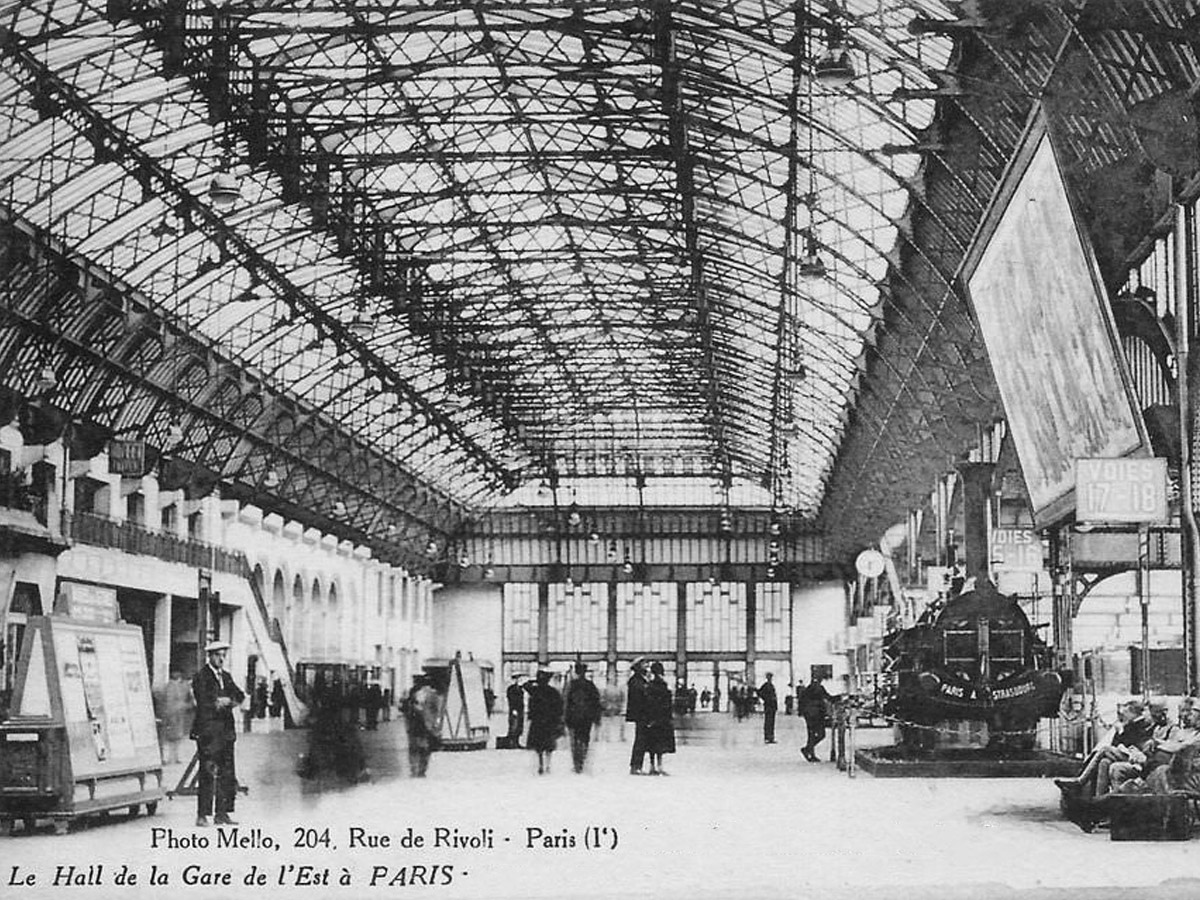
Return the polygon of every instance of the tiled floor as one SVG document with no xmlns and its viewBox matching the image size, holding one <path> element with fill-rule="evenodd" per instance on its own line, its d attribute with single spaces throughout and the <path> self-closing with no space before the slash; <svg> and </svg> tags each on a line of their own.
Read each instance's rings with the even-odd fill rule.
<svg viewBox="0 0 1200 900">
<path fill-rule="evenodd" d="M 1056 787 L 1044 779 L 851 779 L 828 763 L 808 764 L 799 757 L 802 727 L 794 717 L 780 717 L 779 744 L 763 745 L 759 719 L 736 724 L 726 715 L 701 715 L 698 729 L 681 729 L 679 752 L 668 759 L 669 778 L 630 777 L 627 771 L 628 745 L 616 739 L 595 743 L 587 774 L 573 774 L 564 741 L 549 776 L 537 776 L 534 755 L 524 750 L 436 753 L 427 780 L 407 778 L 401 726 L 396 721 L 364 734 L 373 780 L 353 786 L 315 785 L 294 776 L 295 758 L 304 748 L 305 732 L 245 735 L 237 747 L 241 778 L 251 789 L 236 810 L 243 848 L 217 848 L 218 830 L 193 828 L 194 802 L 185 796 L 162 803 L 157 816 L 78 824 L 69 835 L 55 836 L 48 826 L 0 839 L 0 898 L 68 896 L 108 897 L 388 897 L 392 896 L 542 898 L 607 897 L 862 897 L 865 891 L 893 898 L 1022 897 L 1200 897 L 1200 843 L 1113 843 L 1105 831 L 1086 835 L 1058 816 Z M 104 865 L 100 887 L 52 887 L 57 868 Z M 230 886 L 182 883 L 187 867 L 194 873 L 230 873 Z M 112 882 L 123 864 L 140 877 L 136 885 L 119 887 Z M 152 866 L 170 879 L 165 886 L 146 883 Z M 252 867 L 268 879 L 265 885 L 244 885 Z M 887 742 L 889 732 L 859 732 L 866 741 Z M 180 847 L 198 836 L 208 839 L 209 848 Z M 421 847 L 399 846 L 405 836 L 425 839 Z M 328 869 L 329 885 L 297 883 L 322 879 Z M 337 884 L 344 871 L 352 884 Z M 35 886 L 20 883 L 32 873 Z"/>
</svg>

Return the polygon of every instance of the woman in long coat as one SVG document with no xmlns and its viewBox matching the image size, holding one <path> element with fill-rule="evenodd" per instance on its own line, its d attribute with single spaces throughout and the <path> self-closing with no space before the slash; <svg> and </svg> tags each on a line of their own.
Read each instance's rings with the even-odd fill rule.
<svg viewBox="0 0 1200 900">
<path fill-rule="evenodd" d="M 551 674 L 548 670 L 539 670 L 534 685 L 525 684 L 530 694 L 527 713 L 529 724 L 526 747 L 538 753 L 538 774 L 547 774 L 550 769 L 550 758 L 557 745 L 557 738 L 563 734 L 563 700 L 561 694 L 549 683 Z"/>
<path fill-rule="evenodd" d="M 645 688 L 644 703 L 644 711 L 646 718 L 646 750 L 650 758 L 650 775 L 667 775 L 662 766 L 662 758 L 664 754 L 675 752 L 675 734 L 672 718 L 672 694 L 664 679 L 664 666 L 656 661 L 651 666 L 652 679 Z"/>
</svg>

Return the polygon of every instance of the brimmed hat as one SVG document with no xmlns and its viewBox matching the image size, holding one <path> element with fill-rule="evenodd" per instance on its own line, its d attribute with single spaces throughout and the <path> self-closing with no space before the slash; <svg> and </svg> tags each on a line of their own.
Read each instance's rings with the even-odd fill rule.
<svg viewBox="0 0 1200 900">
<path fill-rule="evenodd" d="M 223 641 L 216 640 L 214 641 L 210 641 L 205 647 L 205 654 L 220 651 L 228 651 L 232 646 L 228 643 Z"/>
<path fill-rule="evenodd" d="M 645 665 L 646 661 L 644 657 L 636 657 L 631 663 L 631 667 L 634 668 Z"/>
</svg>

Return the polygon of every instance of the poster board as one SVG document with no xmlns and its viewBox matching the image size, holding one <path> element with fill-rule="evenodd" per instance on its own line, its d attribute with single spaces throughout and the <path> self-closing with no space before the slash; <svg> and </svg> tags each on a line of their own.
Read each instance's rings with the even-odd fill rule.
<svg viewBox="0 0 1200 900">
<path fill-rule="evenodd" d="M 486 732 L 488 727 L 488 719 L 483 688 L 482 672 L 478 664 L 471 661 L 460 661 L 457 667 L 461 684 L 468 728 L 473 732 L 481 728 Z"/>
<path fill-rule="evenodd" d="M 1036 112 L 966 257 L 960 273 L 990 360 L 1023 471 L 1037 528 L 1053 524 L 1072 512 L 1075 504 L 1074 465 L 1077 458 L 1098 457 L 1111 459 L 1149 455 L 1149 441 L 1119 346 L 1116 329 L 1089 240 L 1077 217 L 1041 110 Z"/>
<path fill-rule="evenodd" d="M 161 768 L 161 758 L 141 630 L 136 625 L 106 624 L 54 616 L 29 619 L 13 700 L 13 713 L 24 716 L 46 716 L 65 725 L 73 778 L 78 779 L 134 770 Z"/>
</svg>

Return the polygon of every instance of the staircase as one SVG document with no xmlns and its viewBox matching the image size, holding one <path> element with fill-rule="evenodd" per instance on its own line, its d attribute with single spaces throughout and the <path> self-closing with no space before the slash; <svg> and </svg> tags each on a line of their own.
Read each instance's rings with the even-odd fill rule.
<svg viewBox="0 0 1200 900">
<path fill-rule="evenodd" d="M 283 687 L 285 706 L 292 722 L 298 725 L 304 723 L 308 713 L 307 707 L 298 697 L 294 688 L 294 671 L 279 621 L 271 616 L 264 596 L 247 562 L 242 573 L 243 579 L 255 601 L 251 604 L 243 604 L 251 631 L 263 656 L 263 660 L 269 670 L 275 672 Z"/>
</svg>

